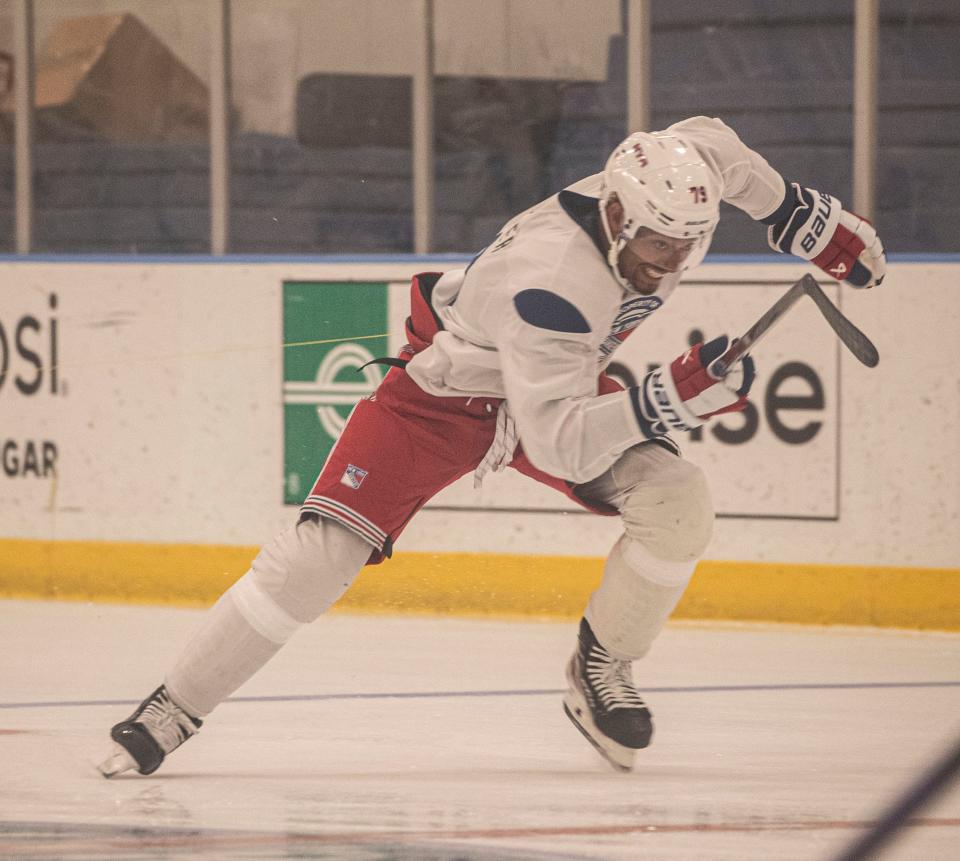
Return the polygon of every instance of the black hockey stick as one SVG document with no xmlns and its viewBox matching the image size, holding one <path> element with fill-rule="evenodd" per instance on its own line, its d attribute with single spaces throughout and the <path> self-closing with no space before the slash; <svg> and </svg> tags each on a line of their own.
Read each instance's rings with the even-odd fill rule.
<svg viewBox="0 0 960 861">
<path fill-rule="evenodd" d="M 735 362 L 743 358 L 788 310 L 804 295 L 809 296 L 843 343 L 860 362 L 870 367 L 875 367 L 879 361 L 878 351 L 868 337 L 860 330 L 832 303 L 812 276 L 807 274 L 791 286 L 789 290 L 740 337 L 713 366 L 713 372 L 720 378 L 724 377 Z"/>
<path fill-rule="evenodd" d="M 844 344 L 859 361 L 869 367 L 875 367 L 879 362 L 879 354 L 873 342 L 847 318 L 840 311 L 829 299 L 815 280 L 808 274 L 801 280 L 805 285 L 805 292 L 814 302 L 824 317 Z"/>
</svg>

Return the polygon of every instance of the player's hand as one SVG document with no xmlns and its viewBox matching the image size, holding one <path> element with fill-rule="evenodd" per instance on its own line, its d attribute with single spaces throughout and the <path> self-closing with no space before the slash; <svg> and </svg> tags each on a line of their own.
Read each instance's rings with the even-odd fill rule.
<svg viewBox="0 0 960 861">
<path fill-rule="evenodd" d="M 729 340 L 725 334 L 707 343 L 698 343 L 668 365 L 662 366 L 649 373 L 637 388 L 636 397 L 643 419 L 641 423 L 645 433 L 652 438 L 674 430 L 687 431 L 699 426 L 709 417 L 722 413 L 739 411 L 745 408 L 750 388 L 755 378 L 755 364 L 749 355 L 733 365 L 726 376 L 720 376 L 716 369 L 717 361 L 727 349 Z"/>
<path fill-rule="evenodd" d="M 792 183 L 792 188 L 796 201 L 794 208 L 786 218 L 768 228 L 768 243 L 773 250 L 783 253 L 790 253 L 812 262 L 833 278 L 859 288 L 878 286 L 884 278 L 886 262 L 883 246 L 872 224 L 854 213 L 844 210 L 839 200 L 827 194 Z"/>
</svg>

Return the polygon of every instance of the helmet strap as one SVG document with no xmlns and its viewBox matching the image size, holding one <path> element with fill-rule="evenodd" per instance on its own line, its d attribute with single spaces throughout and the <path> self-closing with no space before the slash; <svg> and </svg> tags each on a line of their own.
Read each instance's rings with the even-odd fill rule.
<svg viewBox="0 0 960 861">
<path fill-rule="evenodd" d="M 607 203 L 609 199 L 609 195 L 600 198 L 599 205 L 600 219 L 605 237 L 608 241 L 607 262 L 615 279 L 620 285 L 628 290 L 633 290 L 632 286 L 619 272 L 619 256 L 627 240 L 622 231 L 618 237 L 613 236 L 607 213 Z"/>
</svg>

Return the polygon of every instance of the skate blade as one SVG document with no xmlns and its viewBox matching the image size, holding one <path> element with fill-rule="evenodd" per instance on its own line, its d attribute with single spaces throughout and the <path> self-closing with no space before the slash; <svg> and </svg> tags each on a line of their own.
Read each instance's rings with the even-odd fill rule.
<svg viewBox="0 0 960 861">
<path fill-rule="evenodd" d="M 119 745 L 115 743 L 113 753 L 108 758 L 98 765 L 98 771 L 106 778 L 111 778 L 127 771 L 137 769 L 137 764 L 129 752 Z"/>
<path fill-rule="evenodd" d="M 589 721 L 583 720 L 578 716 L 577 711 L 582 713 L 582 709 L 577 709 L 575 704 L 572 708 L 566 697 L 563 704 L 564 711 L 574 725 L 604 759 L 608 764 L 621 773 L 628 773 L 632 771 L 635 763 L 636 755 L 636 750 L 622 746 L 604 736 L 602 742 L 594 733 L 599 734 Z"/>
</svg>

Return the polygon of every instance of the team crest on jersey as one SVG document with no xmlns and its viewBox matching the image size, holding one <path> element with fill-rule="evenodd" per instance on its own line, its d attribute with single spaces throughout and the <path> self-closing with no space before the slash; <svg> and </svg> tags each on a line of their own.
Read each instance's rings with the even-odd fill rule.
<svg viewBox="0 0 960 861">
<path fill-rule="evenodd" d="M 633 298 L 623 303 L 611 326 L 610 333 L 600 347 L 600 359 L 601 363 L 607 359 L 636 327 L 648 316 L 658 309 L 662 305 L 664 300 L 657 296 L 644 296 Z"/>
<path fill-rule="evenodd" d="M 352 464 L 348 464 L 342 477 L 340 483 L 352 489 L 358 489 L 369 472 Z"/>
<path fill-rule="evenodd" d="M 611 334 L 617 334 L 628 329 L 634 328 L 663 304 L 663 299 L 656 296 L 645 296 L 631 299 L 621 305 L 619 312 L 613 322 L 611 329 Z"/>
</svg>

